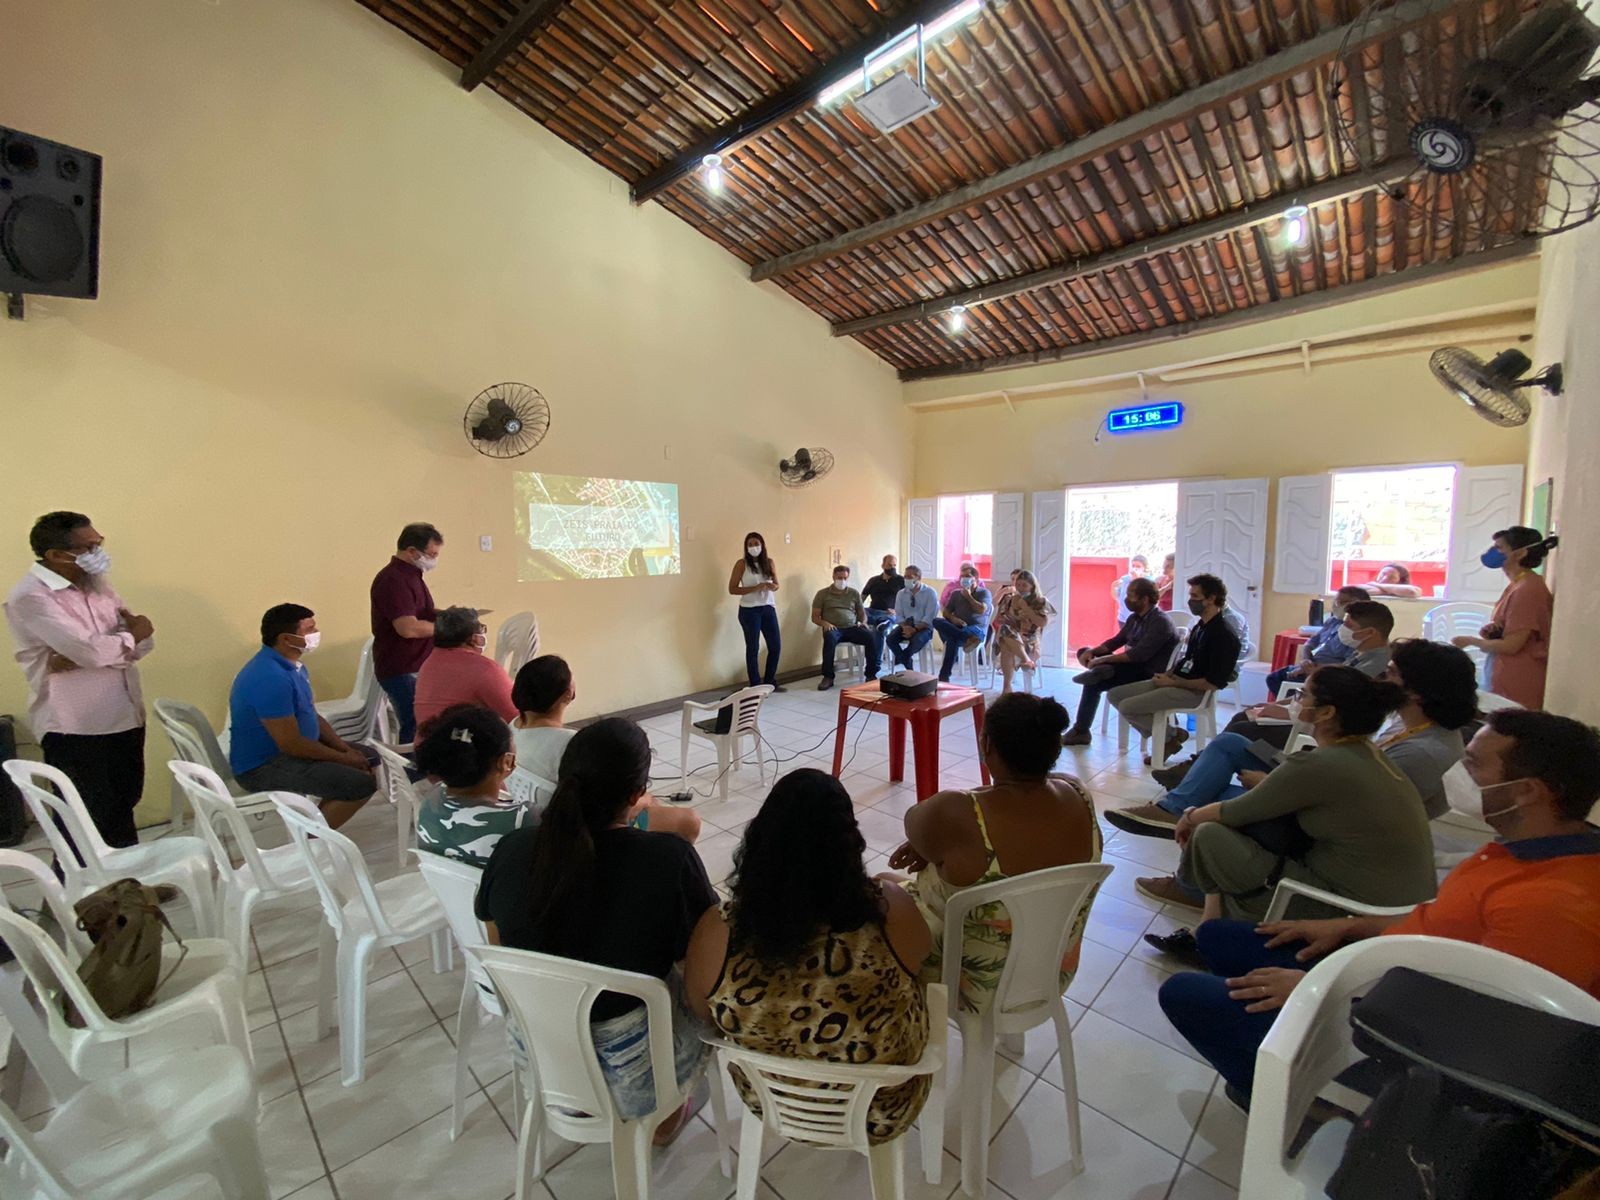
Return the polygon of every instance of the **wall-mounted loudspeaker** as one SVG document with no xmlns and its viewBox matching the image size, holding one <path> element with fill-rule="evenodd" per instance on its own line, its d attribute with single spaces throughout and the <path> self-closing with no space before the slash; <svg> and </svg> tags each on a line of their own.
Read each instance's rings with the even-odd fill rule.
<svg viewBox="0 0 1600 1200">
<path fill-rule="evenodd" d="M 0 293 L 89 298 L 97 296 L 102 162 L 98 155 L 0 126 Z"/>
</svg>

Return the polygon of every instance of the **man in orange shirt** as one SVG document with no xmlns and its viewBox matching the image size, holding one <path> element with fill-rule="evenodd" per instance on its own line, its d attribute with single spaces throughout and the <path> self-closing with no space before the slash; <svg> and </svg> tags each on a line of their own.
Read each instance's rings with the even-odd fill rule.
<svg viewBox="0 0 1600 1200">
<path fill-rule="evenodd" d="M 1237 921 L 1209 921 L 1196 930 L 1197 947 L 1213 973 L 1176 974 L 1161 986 L 1159 997 L 1168 1019 L 1225 1078 L 1231 1099 L 1247 1105 L 1256 1052 L 1280 1009 L 1312 964 L 1346 943 L 1384 934 L 1420 934 L 1474 942 L 1525 959 L 1600 997 L 1600 831 L 1586 821 L 1600 794 L 1600 732 L 1569 718 L 1521 709 L 1494 711 L 1466 749 L 1464 765 L 1480 791 L 1482 816 L 1498 837 L 1450 873 L 1434 898 L 1404 916 L 1282 921 L 1256 926 Z"/>
</svg>

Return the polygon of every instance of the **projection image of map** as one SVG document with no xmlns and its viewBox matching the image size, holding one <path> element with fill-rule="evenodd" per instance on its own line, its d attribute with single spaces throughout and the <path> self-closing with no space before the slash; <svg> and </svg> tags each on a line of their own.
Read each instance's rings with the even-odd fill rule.
<svg viewBox="0 0 1600 1200">
<path fill-rule="evenodd" d="M 681 573 L 677 484 L 531 473 L 515 474 L 516 522 L 520 551 L 518 579 L 525 582 L 665 575 Z"/>
</svg>

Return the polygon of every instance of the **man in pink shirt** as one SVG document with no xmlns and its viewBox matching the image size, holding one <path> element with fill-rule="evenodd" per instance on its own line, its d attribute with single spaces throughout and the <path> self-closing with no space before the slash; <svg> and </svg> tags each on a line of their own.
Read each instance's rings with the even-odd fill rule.
<svg viewBox="0 0 1600 1200">
<path fill-rule="evenodd" d="M 36 562 L 7 598 L 4 610 L 29 689 L 29 723 L 49 764 L 63 771 L 74 783 L 103 839 L 111 846 L 132 846 L 138 839 L 133 813 L 144 786 L 145 717 L 136 663 L 153 649 L 153 627 L 148 618 L 130 612 L 107 580 L 110 558 L 88 516 L 73 512 L 51 512 L 36 520 L 29 537 Z"/>
</svg>

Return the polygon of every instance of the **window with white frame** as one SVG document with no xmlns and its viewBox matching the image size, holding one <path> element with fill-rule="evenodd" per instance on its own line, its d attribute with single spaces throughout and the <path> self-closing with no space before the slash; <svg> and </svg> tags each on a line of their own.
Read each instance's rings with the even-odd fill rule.
<svg viewBox="0 0 1600 1200">
<path fill-rule="evenodd" d="M 1273 587 L 1278 592 L 1321 595 L 1346 585 L 1373 582 L 1386 566 L 1399 565 L 1424 598 L 1493 602 L 1504 580 L 1477 562 L 1496 530 L 1517 523 L 1521 512 L 1523 469 L 1520 464 L 1483 467 L 1419 464 L 1406 466 L 1340 470 L 1279 480 Z"/>
</svg>

